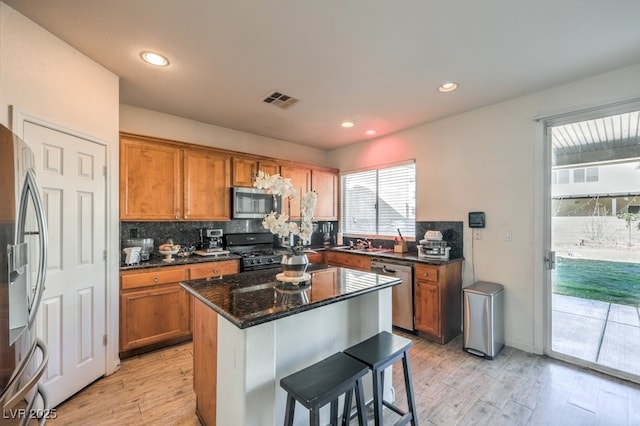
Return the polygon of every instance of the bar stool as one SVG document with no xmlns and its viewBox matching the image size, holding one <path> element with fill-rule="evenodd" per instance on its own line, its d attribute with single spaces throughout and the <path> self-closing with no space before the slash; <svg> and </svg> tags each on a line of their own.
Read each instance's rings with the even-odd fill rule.
<svg viewBox="0 0 640 426">
<path fill-rule="evenodd" d="M 410 421 L 413 426 L 417 425 L 417 417 L 408 350 L 413 345 L 412 341 L 385 331 L 349 348 L 343 352 L 364 363 L 371 369 L 373 378 L 373 398 L 375 426 L 382 425 L 382 413 L 383 405 L 391 409 L 402 417 L 396 424 L 405 424 Z M 384 370 L 401 358 L 402 360 L 406 393 L 409 411 L 405 412 L 389 402 L 385 401 L 383 397 L 384 381 Z"/>
<path fill-rule="evenodd" d="M 349 424 L 353 390 L 355 390 L 359 425 L 366 425 L 366 410 L 362 385 L 362 377 L 370 371 L 366 365 L 340 352 L 281 379 L 279 384 L 287 393 L 286 411 L 284 425 L 289 426 L 293 424 L 296 400 L 308 409 L 311 426 L 318 426 L 320 421 L 319 414 L 320 408 L 331 402 L 330 410 L 331 424 L 337 426 L 338 416 L 338 397 L 345 393 L 344 409 L 342 419 L 342 425 L 345 426 Z"/>
</svg>

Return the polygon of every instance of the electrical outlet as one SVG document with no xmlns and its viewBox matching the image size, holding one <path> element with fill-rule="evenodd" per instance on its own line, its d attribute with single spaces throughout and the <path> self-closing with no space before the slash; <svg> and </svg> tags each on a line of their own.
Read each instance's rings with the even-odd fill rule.
<svg viewBox="0 0 640 426">
<path fill-rule="evenodd" d="M 504 241 L 509 242 L 513 241 L 512 240 L 512 231 L 506 231 L 504 235 Z"/>
<path fill-rule="evenodd" d="M 473 232 L 473 239 L 476 240 L 482 240 L 482 230 L 480 229 L 474 229 Z"/>
</svg>

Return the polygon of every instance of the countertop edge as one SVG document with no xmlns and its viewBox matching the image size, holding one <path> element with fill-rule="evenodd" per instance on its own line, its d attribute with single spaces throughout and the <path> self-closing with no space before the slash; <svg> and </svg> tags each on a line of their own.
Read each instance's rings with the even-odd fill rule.
<svg viewBox="0 0 640 426">
<path fill-rule="evenodd" d="M 241 259 L 241 256 L 230 254 L 223 257 L 210 257 L 194 255 L 184 258 L 178 258 L 173 262 L 163 262 L 161 257 L 158 257 L 153 260 L 145 261 L 131 265 L 121 265 L 119 268 L 119 272 L 140 270 L 173 266 L 186 266 L 197 265 L 205 263 L 209 263 Z"/>
<path fill-rule="evenodd" d="M 242 321 L 230 314 L 225 310 L 204 297 L 196 290 L 191 287 L 189 283 L 201 282 L 207 279 L 199 279 L 195 280 L 184 280 L 180 284 L 182 288 L 219 314 L 240 329 L 245 329 L 297 314 L 339 302 L 350 299 L 397 285 L 401 283 L 401 279 L 397 279 L 386 283 L 377 285 L 373 287 L 355 291 L 355 292 L 320 301 L 294 307 L 289 310 L 275 313 L 267 317 L 260 318 Z"/>
</svg>

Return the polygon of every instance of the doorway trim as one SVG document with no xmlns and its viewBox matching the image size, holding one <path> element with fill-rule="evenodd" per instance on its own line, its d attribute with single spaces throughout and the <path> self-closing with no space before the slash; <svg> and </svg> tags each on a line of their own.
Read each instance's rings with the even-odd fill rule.
<svg viewBox="0 0 640 426">
<path fill-rule="evenodd" d="M 28 122 L 92 142 L 105 147 L 106 156 L 106 227 L 105 292 L 104 296 L 105 302 L 105 332 L 107 339 L 105 350 L 105 358 L 104 375 L 111 375 L 120 368 L 119 349 L 119 256 L 114 256 L 120 252 L 119 243 L 118 178 L 119 174 L 118 147 L 117 142 L 114 146 L 107 141 L 63 126 L 26 112 L 22 109 L 14 105 L 9 105 L 9 123 L 11 123 L 11 129 L 19 138 L 24 139 L 24 124 Z"/>
</svg>

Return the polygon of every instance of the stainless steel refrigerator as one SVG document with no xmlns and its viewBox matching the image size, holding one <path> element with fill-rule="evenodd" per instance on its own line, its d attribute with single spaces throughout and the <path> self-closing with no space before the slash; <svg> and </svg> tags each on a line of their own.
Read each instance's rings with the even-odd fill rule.
<svg viewBox="0 0 640 426">
<path fill-rule="evenodd" d="M 37 337 L 35 327 L 36 315 L 42 299 L 46 274 L 47 234 L 46 219 L 40 194 L 36 184 L 33 154 L 26 144 L 5 127 L 0 124 L 0 394 L 1 424 L 44 424 L 50 413 L 46 393 L 39 382 L 46 368 L 48 357 L 46 345 Z"/>
</svg>

